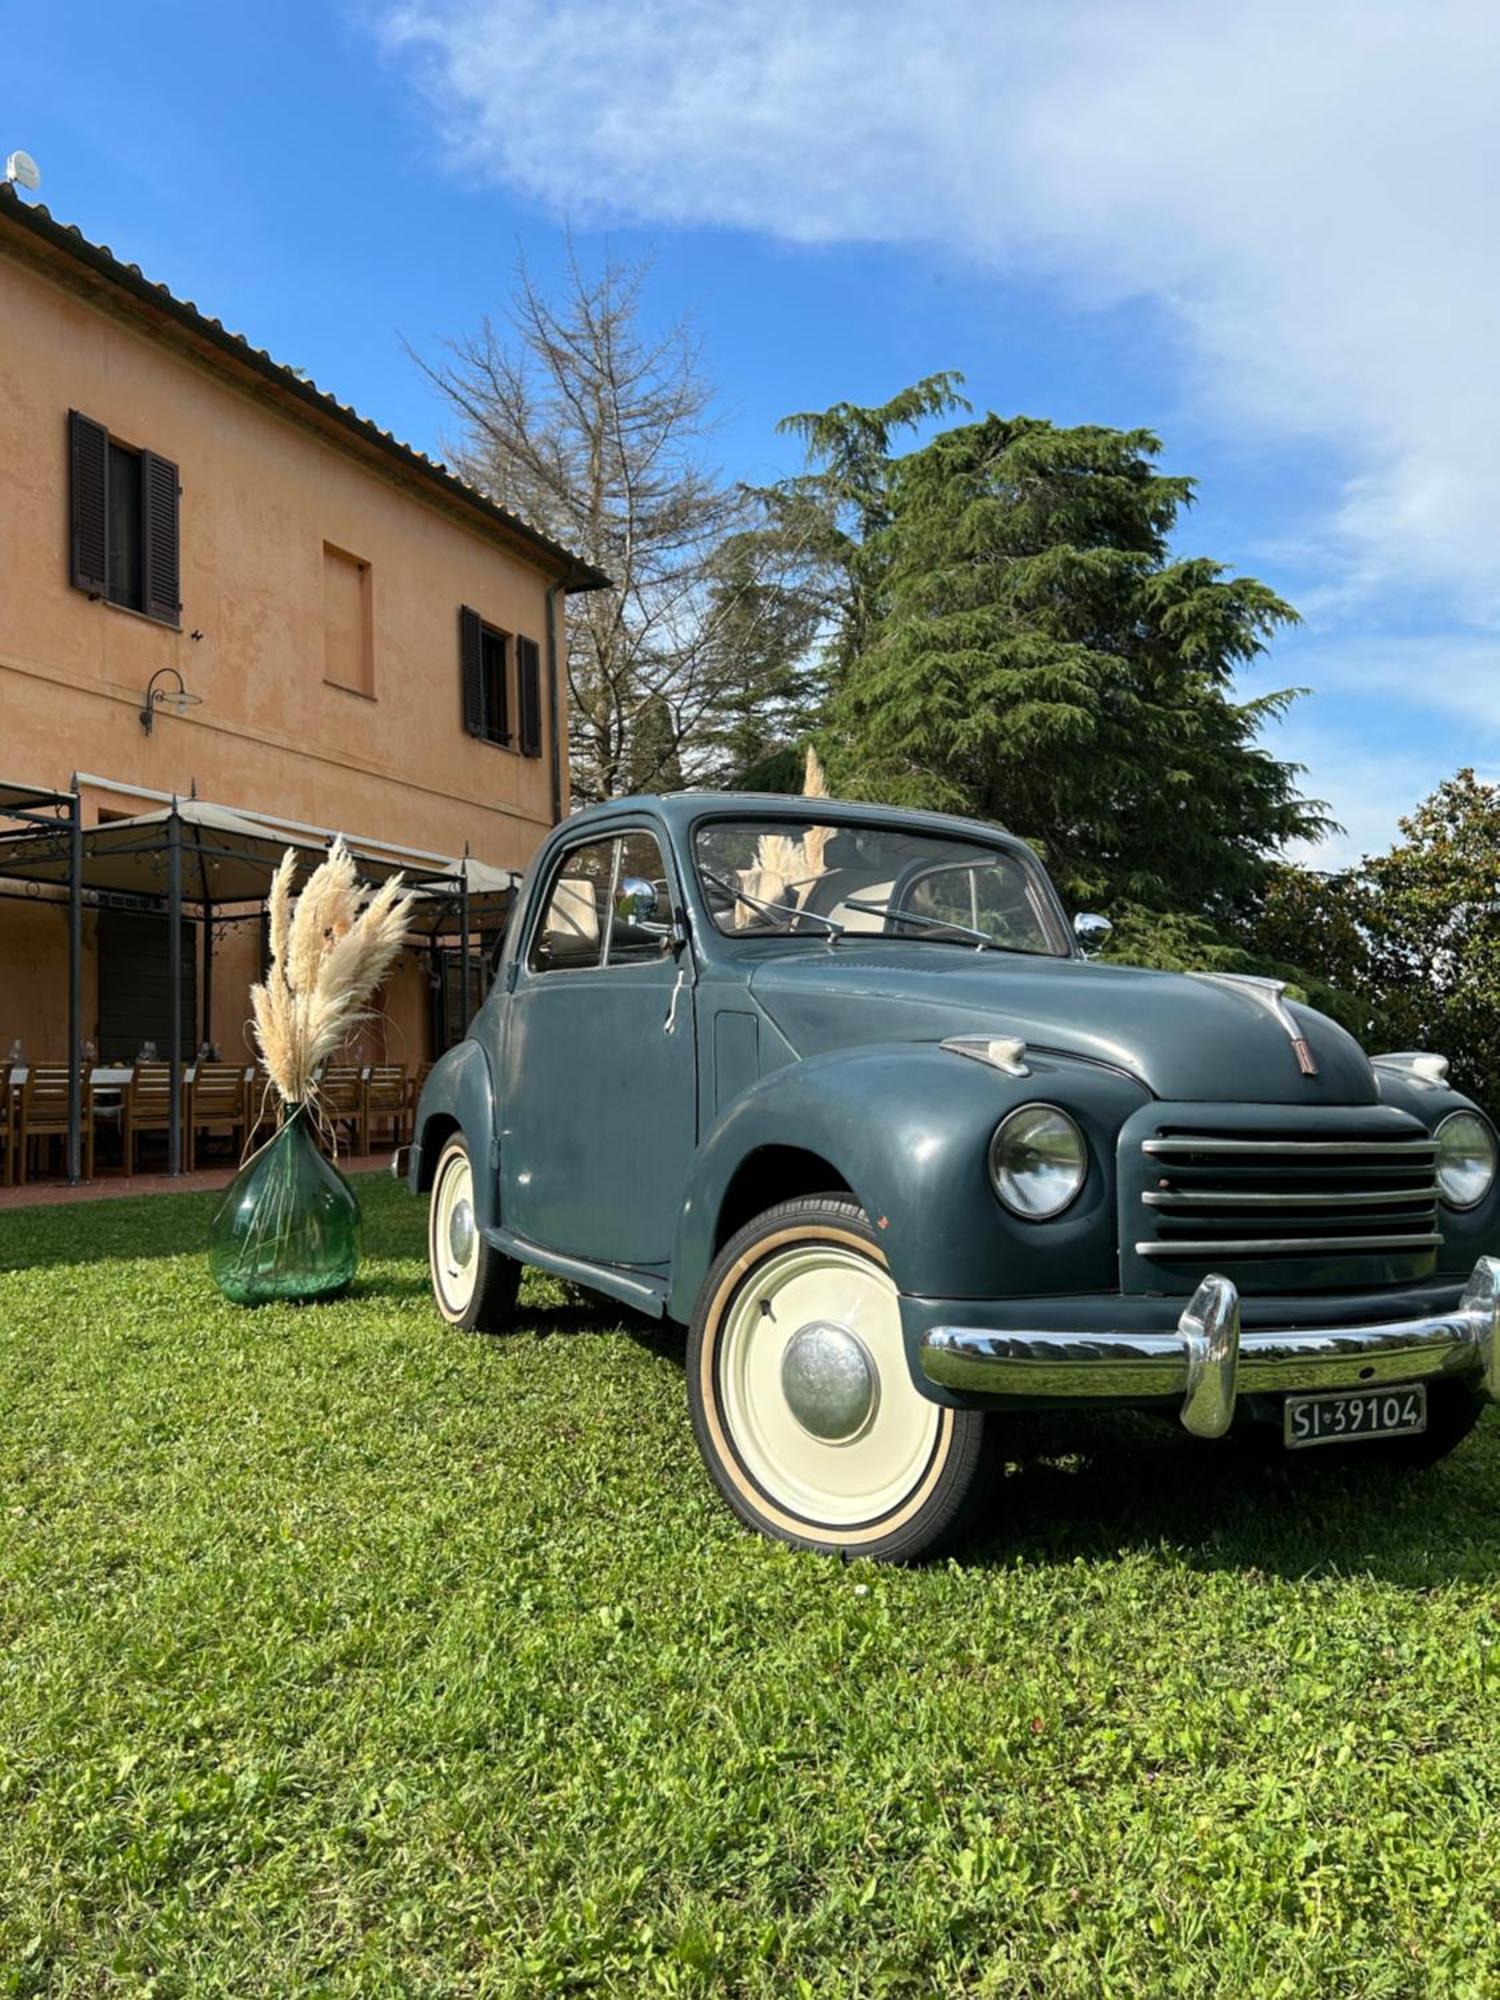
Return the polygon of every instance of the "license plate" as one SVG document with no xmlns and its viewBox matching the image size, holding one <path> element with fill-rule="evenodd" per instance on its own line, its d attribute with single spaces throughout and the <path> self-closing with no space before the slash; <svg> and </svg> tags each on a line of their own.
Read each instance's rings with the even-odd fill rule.
<svg viewBox="0 0 1500 2000">
<path fill-rule="evenodd" d="M 1419 1384 L 1374 1390 L 1287 1397 L 1284 1406 L 1284 1444 L 1288 1449 L 1420 1433 L 1427 1428 L 1426 1385 Z"/>
</svg>

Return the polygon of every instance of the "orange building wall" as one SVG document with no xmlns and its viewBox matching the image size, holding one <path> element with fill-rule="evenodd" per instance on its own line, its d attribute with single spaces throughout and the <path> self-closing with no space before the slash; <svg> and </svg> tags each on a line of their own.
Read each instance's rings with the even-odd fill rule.
<svg viewBox="0 0 1500 2000">
<path fill-rule="evenodd" d="M 355 452 L 175 345 L 181 335 L 134 325 L 8 252 L 0 252 L 0 755 L 0 778 L 63 789 L 75 771 L 289 818 L 449 856 L 465 850 L 495 866 L 523 866 L 552 820 L 549 742 L 538 760 L 471 738 L 462 727 L 457 614 L 466 603 L 500 628 L 545 642 L 547 576 L 535 562 L 386 476 Z M 181 470 L 181 631 L 174 631 L 69 587 L 68 410 L 76 406 L 125 441 L 172 458 Z M 38 1058 L 64 1054 L 61 971 L 66 929 L 62 913 L 0 900 L 0 1060 L 17 1033 Z M 369 565 L 373 698 L 326 682 L 325 545 Z M 214 1030 L 226 1056 L 240 1046 L 254 925 L 216 947 Z M 417 1061 L 426 1051 L 426 973 L 413 961 L 393 982 L 390 1059 Z M 151 674 L 175 666 L 203 703 L 180 717 L 162 712 L 149 738 L 136 719 Z M 150 803 L 85 787 L 85 813 L 150 810 Z M 96 1011 L 86 984 L 85 1034 Z"/>
</svg>

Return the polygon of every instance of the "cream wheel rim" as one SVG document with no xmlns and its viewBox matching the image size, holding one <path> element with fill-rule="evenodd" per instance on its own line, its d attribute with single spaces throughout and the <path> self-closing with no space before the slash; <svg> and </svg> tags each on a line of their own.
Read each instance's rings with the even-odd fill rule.
<svg viewBox="0 0 1500 2000">
<path fill-rule="evenodd" d="M 430 1265 L 440 1301 L 447 1313 L 460 1316 L 472 1301 L 478 1265 L 478 1232 L 474 1217 L 472 1169 L 466 1153 L 454 1151 L 443 1166 L 433 1198 L 430 1228 Z"/>
<path fill-rule="evenodd" d="M 868 1256 L 826 1241 L 810 1241 L 772 1255 L 748 1274 L 725 1312 L 719 1350 L 718 1386 L 725 1429 L 746 1473 L 775 1504 L 803 1520 L 844 1529 L 879 1519 L 901 1506 L 925 1478 L 937 1446 L 943 1411 L 913 1388 L 906 1363 L 896 1289 L 888 1274 Z M 807 1364 L 822 1371 L 809 1395 Z"/>
</svg>

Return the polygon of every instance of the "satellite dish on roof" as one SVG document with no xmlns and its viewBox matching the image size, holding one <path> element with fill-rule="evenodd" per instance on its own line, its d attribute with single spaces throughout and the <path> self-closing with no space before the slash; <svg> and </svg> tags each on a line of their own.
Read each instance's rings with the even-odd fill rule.
<svg viewBox="0 0 1500 2000">
<path fill-rule="evenodd" d="M 5 184 L 14 184 L 31 191 L 38 189 L 41 183 L 40 169 L 31 155 L 23 150 L 16 150 L 9 154 L 5 166 Z"/>
</svg>

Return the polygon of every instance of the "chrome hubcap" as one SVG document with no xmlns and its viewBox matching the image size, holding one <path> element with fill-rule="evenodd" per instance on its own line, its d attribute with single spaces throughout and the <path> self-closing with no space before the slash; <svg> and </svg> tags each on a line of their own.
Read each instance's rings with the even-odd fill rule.
<svg viewBox="0 0 1500 2000">
<path fill-rule="evenodd" d="M 450 1255 L 456 1269 L 462 1269 L 468 1262 L 473 1250 L 475 1241 L 475 1227 L 472 1206 L 468 1200 L 461 1198 L 453 1206 L 448 1225 L 448 1244 Z"/>
<path fill-rule="evenodd" d="M 875 1412 L 879 1378 L 870 1352 L 858 1335 L 846 1327 L 830 1321 L 813 1321 L 800 1328 L 788 1342 L 781 1361 L 781 1385 L 790 1411 L 805 1432 L 826 1443 L 846 1443 L 863 1433 Z"/>
</svg>

